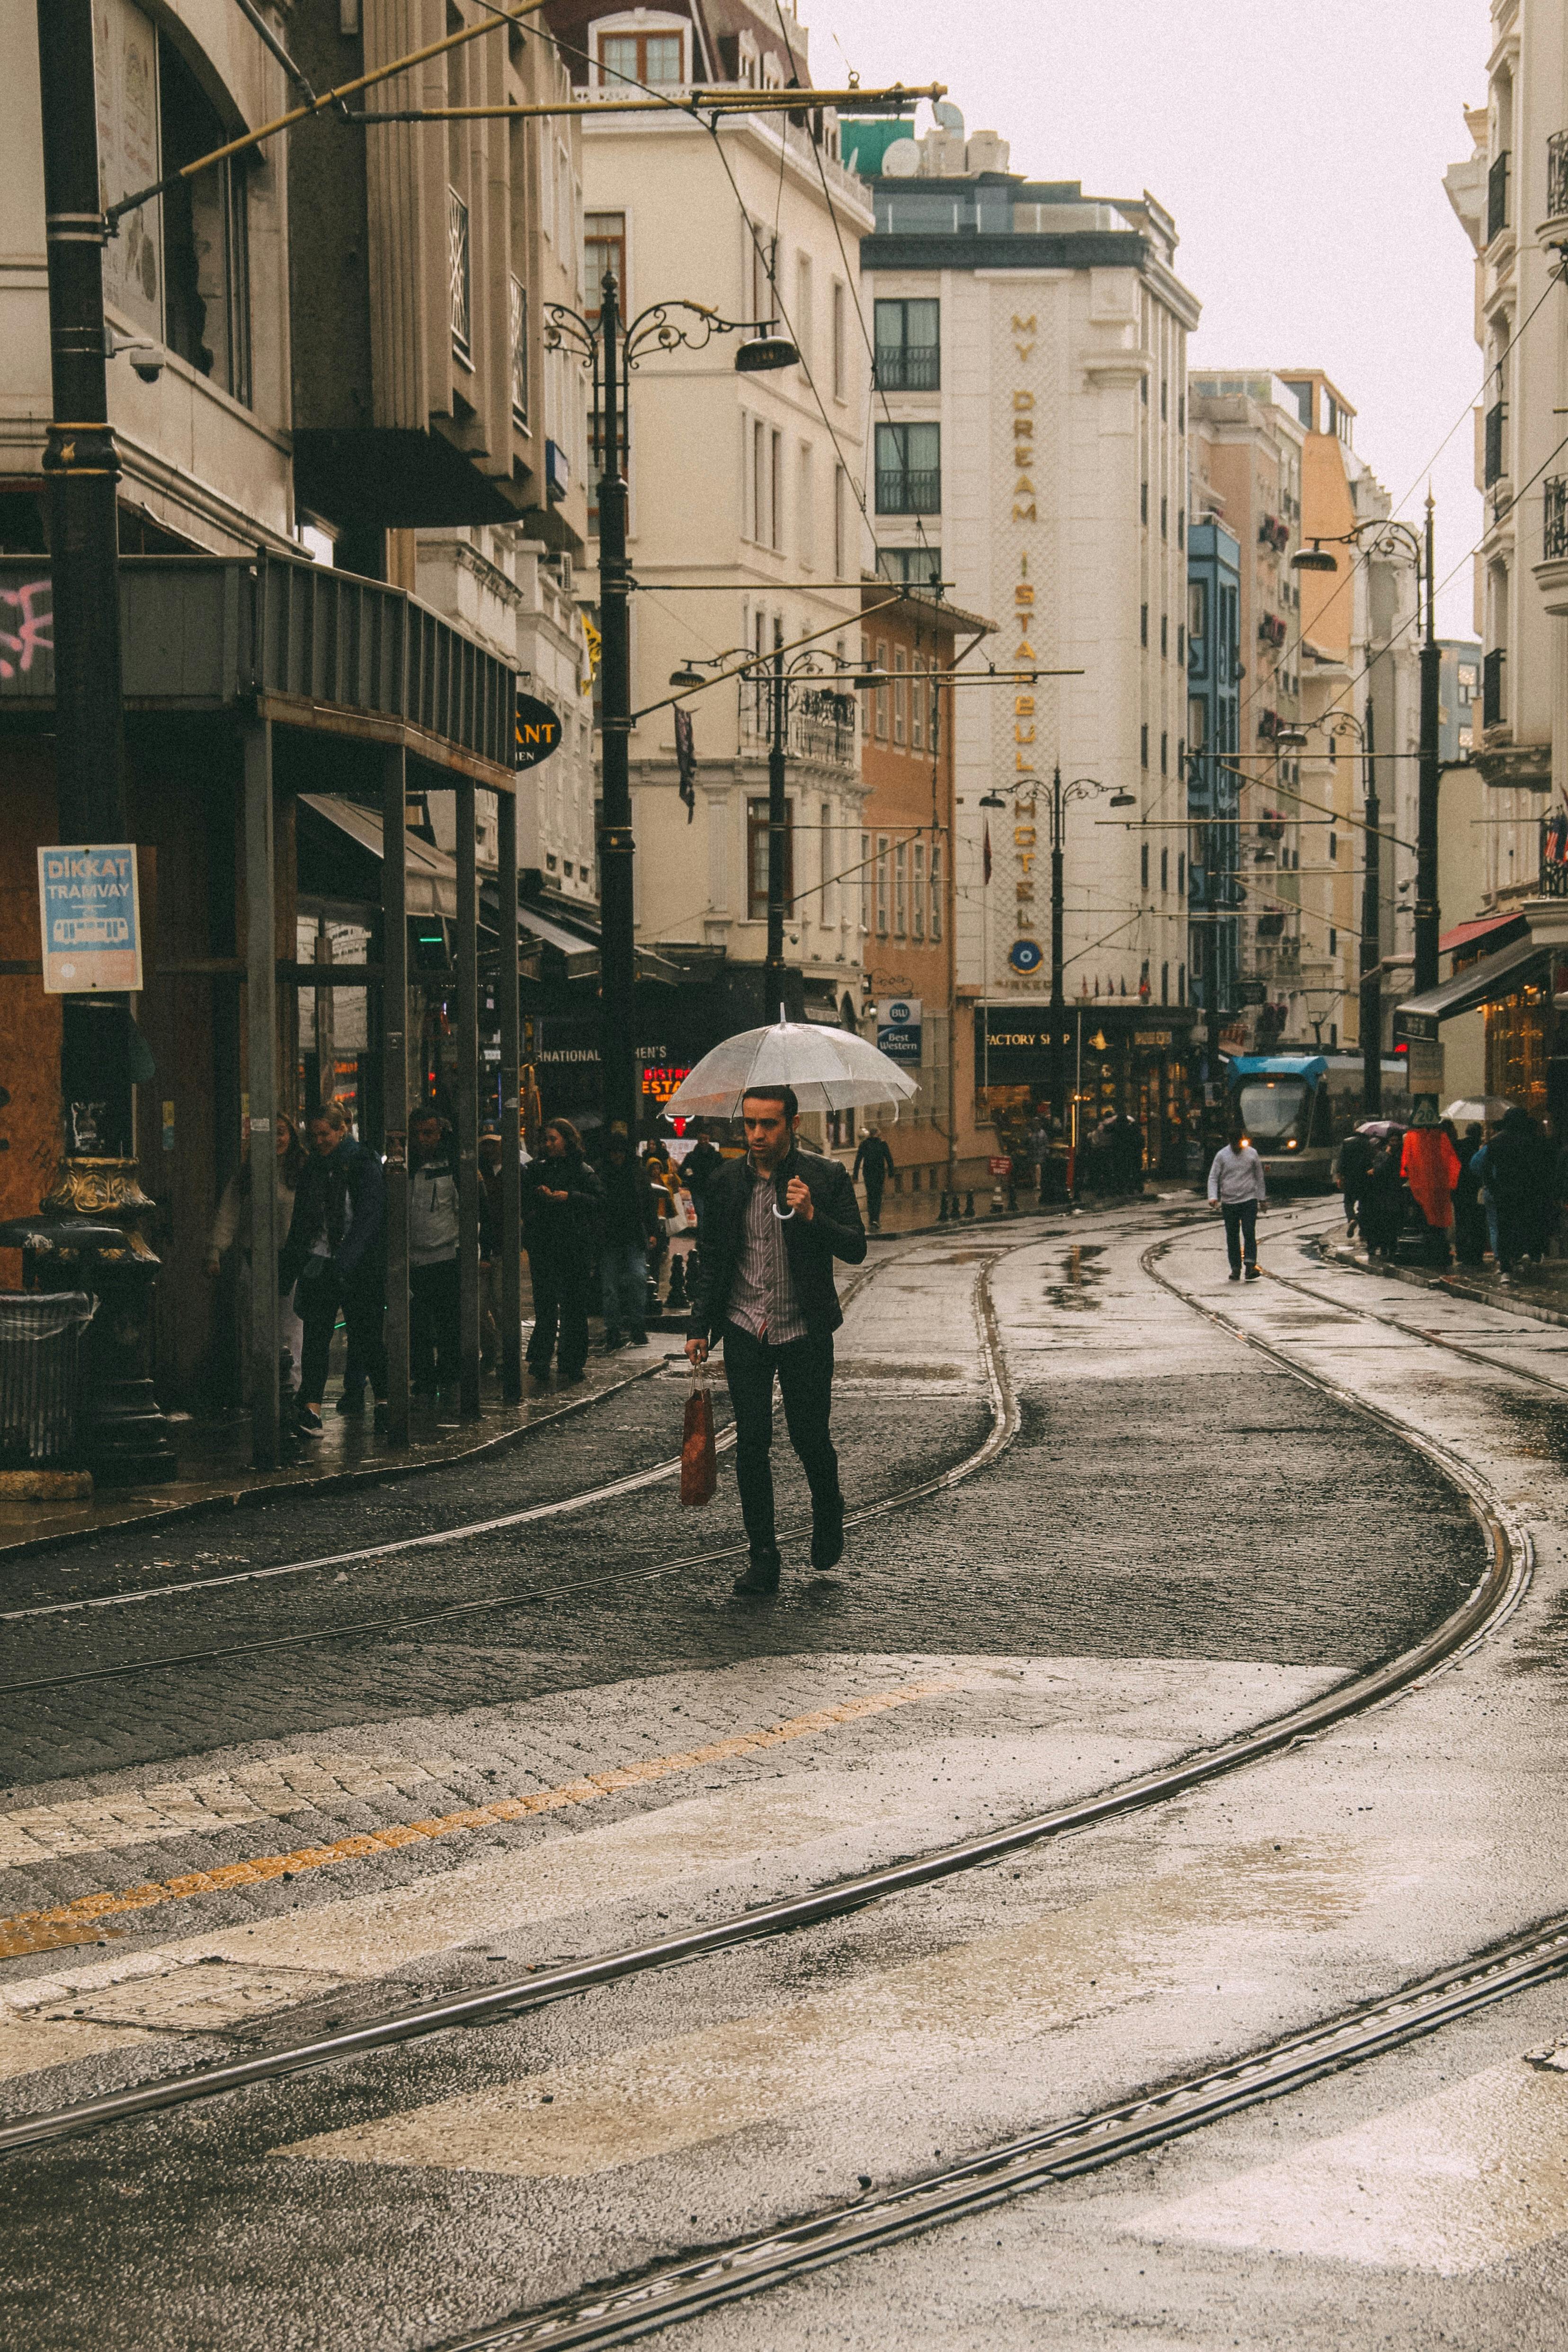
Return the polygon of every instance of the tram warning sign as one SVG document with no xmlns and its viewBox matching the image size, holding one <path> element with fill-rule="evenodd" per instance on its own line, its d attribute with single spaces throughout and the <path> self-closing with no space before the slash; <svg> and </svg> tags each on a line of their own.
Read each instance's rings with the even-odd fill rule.
<svg viewBox="0 0 1568 2352">
<path fill-rule="evenodd" d="M 51 993 L 89 993 L 102 991 L 137 992 L 143 985 L 136 854 L 134 844 L 43 846 L 37 849 L 44 990 Z"/>
</svg>

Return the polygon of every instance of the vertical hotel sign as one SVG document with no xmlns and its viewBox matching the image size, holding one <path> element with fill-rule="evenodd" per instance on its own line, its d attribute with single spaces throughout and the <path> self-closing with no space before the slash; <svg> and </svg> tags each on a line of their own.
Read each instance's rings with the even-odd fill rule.
<svg viewBox="0 0 1568 2352">
<path fill-rule="evenodd" d="M 100 991 L 138 992 L 143 984 L 135 846 L 121 845 L 41 846 L 38 850 L 43 986 L 50 993 L 89 993 Z"/>
<path fill-rule="evenodd" d="M 1039 666 L 1037 581 L 1031 574 L 1031 546 L 1037 541 L 1037 473 L 1039 462 L 1036 391 L 1025 383 L 1014 387 L 1006 422 L 1011 429 L 1013 577 L 1010 598 L 1016 641 L 1010 647 L 1012 667 L 1022 672 Z M 1038 941 L 1035 868 L 1037 846 L 1036 804 L 1037 698 L 1033 686 L 1021 679 L 1015 686 L 1013 711 L 1013 801 L 1014 936 L 1005 950 L 1007 966 L 1014 974 L 1027 975 L 1037 969 L 1044 956 Z M 1026 364 L 1036 349 L 1038 316 L 1012 314 L 1011 339 L 1019 363 Z"/>
</svg>

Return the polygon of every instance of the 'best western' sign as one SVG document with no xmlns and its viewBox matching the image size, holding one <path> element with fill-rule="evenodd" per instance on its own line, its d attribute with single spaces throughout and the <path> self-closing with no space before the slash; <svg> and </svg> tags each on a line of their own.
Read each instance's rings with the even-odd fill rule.
<svg viewBox="0 0 1568 2352">
<path fill-rule="evenodd" d="M 143 987 L 135 846 L 122 845 L 45 846 L 38 849 L 43 983 L 46 992 L 139 992 Z"/>
</svg>

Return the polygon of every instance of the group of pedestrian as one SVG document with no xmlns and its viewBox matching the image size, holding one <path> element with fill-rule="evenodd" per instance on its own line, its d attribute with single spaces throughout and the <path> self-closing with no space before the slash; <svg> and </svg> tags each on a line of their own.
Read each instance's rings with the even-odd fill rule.
<svg viewBox="0 0 1568 2352">
<path fill-rule="evenodd" d="M 1417 1104 L 1408 1123 L 1367 1123 L 1344 1139 L 1335 1171 L 1344 1197 L 1348 1237 L 1360 1232 L 1370 1257 L 1392 1261 L 1405 1231 L 1419 1225 L 1423 1263 L 1437 1271 L 1450 1266 L 1456 1255 L 1461 1264 L 1479 1269 L 1489 1249 L 1500 1281 L 1511 1282 L 1521 1265 L 1548 1255 L 1568 1192 L 1568 1153 L 1559 1153 L 1552 1139 L 1521 1106 L 1510 1106 L 1489 1140 L 1479 1121 L 1468 1124 L 1463 1133 L 1428 1104 Z"/>
</svg>

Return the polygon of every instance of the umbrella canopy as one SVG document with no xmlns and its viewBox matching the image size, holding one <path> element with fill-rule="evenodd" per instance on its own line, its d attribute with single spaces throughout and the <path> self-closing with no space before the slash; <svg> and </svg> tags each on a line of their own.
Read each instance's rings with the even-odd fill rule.
<svg viewBox="0 0 1568 2352">
<path fill-rule="evenodd" d="M 668 1116 L 735 1118 L 746 1089 L 761 1084 L 788 1084 L 805 1110 L 844 1110 L 898 1103 L 916 1095 L 918 1084 L 876 1048 L 851 1032 L 828 1026 L 783 1022 L 742 1033 L 723 1041 L 698 1062 L 664 1107 Z"/>
<path fill-rule="evenodd" d="M 1472 1123 L 1493 1124 L 1498 1123 L 1513 1105 L 1510 1099 L 1488 1095 L 1479 1097 L 1457 1099 L 1447 1107 L 1444 1116 L 1458 1124 Z"/>
</svg>

